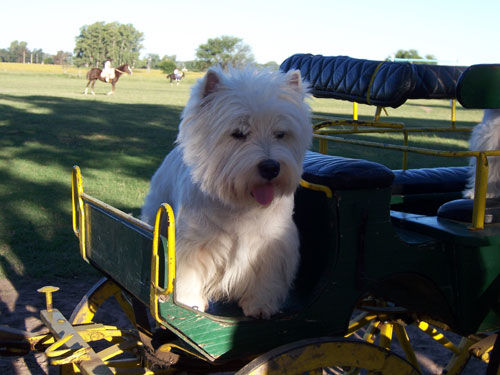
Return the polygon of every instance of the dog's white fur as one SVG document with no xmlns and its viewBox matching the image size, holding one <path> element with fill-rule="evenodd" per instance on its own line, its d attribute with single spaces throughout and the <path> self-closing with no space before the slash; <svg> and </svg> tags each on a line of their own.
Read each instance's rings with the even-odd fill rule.
<svg viewBox="0 0 500 375">
<path fill-rule="evenodd" d="M 285 74 L 279 72 L 257 71 L 252 68 L 223 70 L 213 67 L 195 85 L 182 115 L 176 147 L 168 154 L 152 178 L 150 189 L 142 209 L 142 220 L 153 224 L 156 211 L 163 201 L 172 205 L 176 218 L 176 274 L 175 297 L 178 302 L 203 310 L 207 309 L 209 300 L 236 300 L 246 316 L 267 318 L 279 311 L 293 281 L 299 262 L 299 241 L 297 229 L 292 219 L 294 201 L 293 196 L 300 179 L 304 155 L 311 142 L 312 132 L 309 106 L 305 103 L 307 88 L 302 84 L 299 70 Z M 263 177 L 259 165 L 265 159 L 279 162 L 279 172 L 275 178 Z"/>
<path fill-rule="evenodd" d="M 485 109 L 482 122 L 476 125 L 473 130 L 471 136 L 469 149 L 472 151 L 479 151 L 500 150 L 500 109 Z M 487 191 L 486 198 L 494 198 L 500 196 L 500 157 L 488 157 L 489 172 L 488 176 Z M 476 166 L 476 157 L 470 157 L 470 165 L 472 170 L 472 174 L 468 180 L 466 188 L 463 193 L 464 198 L 474 199 L 474 190 Z"/>
</svg>

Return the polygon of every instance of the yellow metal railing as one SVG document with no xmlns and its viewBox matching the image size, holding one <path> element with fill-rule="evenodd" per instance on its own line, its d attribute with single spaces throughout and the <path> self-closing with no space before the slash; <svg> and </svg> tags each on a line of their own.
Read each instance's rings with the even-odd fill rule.
<svg viewBox="0 0 500 375">
<path fill-rule="evenodd" d="M 406 153 L 410 152 L 418 154 L 442 157 L 476 157 L 476 173 L 473 215 L 471 229 L 484 229 L 484 218 L 486 202 L 486 194 L 488 174 L 488 161 L 487 157 L 496 156 L 500 156 L 500 150 L 486 151 L 440 151 L 423 148 L 380 143 L 368 141 L 347 139 L 340 137 L 336 137 L 329 135 L 314 134 L 314 137 L 320 140 L 356 145 L 407 152 Z"/>
<path fill-rule="evenodd" d="M 457 101 L 454 97 L 454 99 L 451 99 L 451 127 L 455 129 L 456 119 L 456 107 Z M 388 116 L 388 114 L 386 108 L 382 106 L 377 106 L 376 109 L 374 117 L 374 121 L 376 122 L 380 120 L 380 118 L 382 110 L 384 111 L 387 116 Z M 358 113 L 359 107 L 357 102 L 353 102 L 353 119 L 356 120 L 358 119 Z"/>
<path fill-rule="evenodd" d="M 471 128 L 458 128 L 453 124 L 448 127 L 435 127 L 407 128 L 403 123 L 395 122 L 361 121 L 345 119 L 335 119 L 317 116 L 319 117 L 313 117 L 313 130 L 315 135 L 338 135 L 361 134 L 367 134 L 380 133 L 378 134 L 392 133 L 401 134 L 403 138 L 403 146 L 409 146 L 409 135 L 412 133 L 426 133 L 471 132 Z M 319 153 L 327 154 L 328 140 L 323 138 L 319 138 Z M 408 155 L 407 151 L 403 151 L 402 164 L 402 170 L 407 169 Z M 341 126 L 349 126 L 352 128 L 344 129 L 337 129 Z"/>
<path fill-rule="evenodd" d="M 153 236 L 151 267 L 150 309 L 152 316 L 160 323 L 162 320 L 159 315 L 158 308 L 158 302 L 161 297 L 173 294 L 175 274 L 175 222 L 173 210 L 170 205 L 163 203 L 158 210 L 156 215 Z M 161 241 L 160 237 L 162 224 L 162 218 L 165 213 L 167 220 L 167 262 L 168 268 L 166 285 L 165 289 L 159 286 L 159 273 L 160 267 L 159 246 Z"/>
</svg>

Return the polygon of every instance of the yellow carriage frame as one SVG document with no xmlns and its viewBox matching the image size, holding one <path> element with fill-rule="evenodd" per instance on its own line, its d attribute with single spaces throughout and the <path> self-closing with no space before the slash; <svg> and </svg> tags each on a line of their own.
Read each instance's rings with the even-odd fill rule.
<svg viewBox="0 0 500 375">
<path fill-rule="evenodd" d="M 409 137 L 411 133 L 464 132 L 471 132 L 471 128 L 455 127 L 456 108 L 453 112 L 451 127 L 437 127 L 407 128 L 403 123 L 393 122 L 381 122 L 379 116 L 372 121 L 358 121 L 358 103 L 354 103 L 354 111 L 353 120 L 343 119 L 336 119 L 317 116 L 313 117 L 313 127 L 314 133 L 313 137 L 319 141 L 319 153 L 327 154 L 328 142 L 333 142 L 377 148 L 402 152 L 402 170 L 407 169 L 408 153 L 414 153 L 424 155 L 442 157 L 476 157 L 475 189 L 472 220 L 470 230 L 479 230 L 484 229 L 484 218 L 486 206 L 486 195 L 489 167 L 487 157 L 500 156 L 500 150 L 484 151 L 442 151 L 418 147 L 409 146 Z M 341 135 L 364 134 L 371 133 L 390 133 L 403 134 L 403 145 L 388 144 L 379 142 L 348 139 Z M 336 129 L 340 126 L 350 126 L 350 129 Z"/>
</svg>

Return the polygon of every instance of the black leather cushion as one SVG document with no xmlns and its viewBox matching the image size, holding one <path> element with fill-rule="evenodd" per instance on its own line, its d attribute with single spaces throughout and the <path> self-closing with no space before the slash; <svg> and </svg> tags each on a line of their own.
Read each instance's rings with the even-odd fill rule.
<svg viewBox="0 0 500 375">
<path fill-rule="evenodd" d="M 467 178 L 470 172 L 470 167 L 443 167 L 439 168 L 429 168 L 402 170 L 394 170 L 395 177 L 392 190 L 394 194 L 416 194 L 435 193 L 458 192 L 464 190 Z"/>
<path fill-rule="evenodd" d="M 349 190 L 387 187 L 391 185 L 395 176 L 390 169 L 380 164 L 364 160 L 346 158 L 335 156 L 325 155 L 314 152 L 308 151 L 305 156 L 303 178 L 309 182 L 328 186 L 333 190 Z"/>
<path fill-rule="evenodd" d="M 410 63 L 398 63 L 387 61 L 377 61 L 351 58 L 347 56 L 332 56 L 326 57 L 321 55 L 301 54 L 296 54 L 285 60 L 280 66 L 280 70 L 286 72 L 290 70 L 300 70 L 303 78 L 311 84 L 312 94 L 316 97 L 322 97 L 353 101 L 361 103 L 391 107 L 395 108 L 403 104 L 407 98 L 407 93 L 414 89 L 413 71 Z M 376 70 L 375 78 L 371 81 Z"/>
<path fill-rule="evenodd" d="M 444 204 L 438 209 L 438 217 L 450 219 L 470 223 L 472 220 L 473 204 L 473 200 L 469 199 L 459 199 L 457 200 L 451 201 Z M 497 198 L 493 199 L 486 199 L 485 222 L 487 224 L 500 222 L 500 199 Z"/>
<path fill-rule="evenodd" d="M 411 64 L 414 72 L 415 86 L 413 90 L 408 94 L 408 98 L 419 99 L 452 99 L 456 98 L 456 88 L 458 80 L 467 67 L 461 66 L 423 65 L 425 64 Z"/>
<path fill-rule="evenodd" d="M 401 105 L 408 99 L 451 99 L 456 97 L 456 88 L 458 79 L 466 67 L 447 66 L 420 64 L 413 64 L 402 62 L 378 61 L 352 58 L 347 56 L 327 56 L 307 54 L 295 54 L 283 61 L 280 67 L 280 71 L 300 70 L 303 78 L 310 83 L 312 94 L 316 97 L 331 98 L 358 102 L 359 103 L 396 108 Z"/>
</svg>

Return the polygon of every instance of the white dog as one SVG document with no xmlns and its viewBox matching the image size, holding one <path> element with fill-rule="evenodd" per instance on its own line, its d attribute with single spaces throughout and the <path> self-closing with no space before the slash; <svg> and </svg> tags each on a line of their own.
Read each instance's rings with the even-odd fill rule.
<svg viewBox="0 0 500 375">
<path fill-rule="evenodd" d="M 205 311 L 209 300 L 236 300 L 246 316 L 267 318 L 279 311 L 293 281 L 299 262 L 299 240 L 296 226 L 292 220 L 294 201 L 293 195 L 301 177 L 303 159 L 312 137 L 309 106 L 305 102 L 307 89 L 302 83 L 299 71 L 286 73 L 259 71 L 249 68 L 224 72 L 219 68 L 212 68 L 195 85 L 182 115 L 176 146 L 167 156 L 152 178 L 150 189 L 142 209 L 142 220 L 153 224 L 156 211 L 163 201 L 172 205 L 176 218 L 176 271 L 175 297 L 178 302 Z"/>
<path fill-rule="evenodd" d="M 477 151 L 500 150 L 500 109 L 485 109 L 482 122 L 476 125 L 473 130 L 471 136 L 469 149 L 473 151 Z M 489 172 L 488 176 L 487 191 L 486 198 L 494 198 L 500 196 L 500 157 L 488 157 Z M 464 198 L 474 199 L 475 170 L 476 166 L 476 157 L 470 157 L 470 165 L 472 168 L 472 174 L 467 183 L 466 189 L 463 193 Z"/>
</svg>

